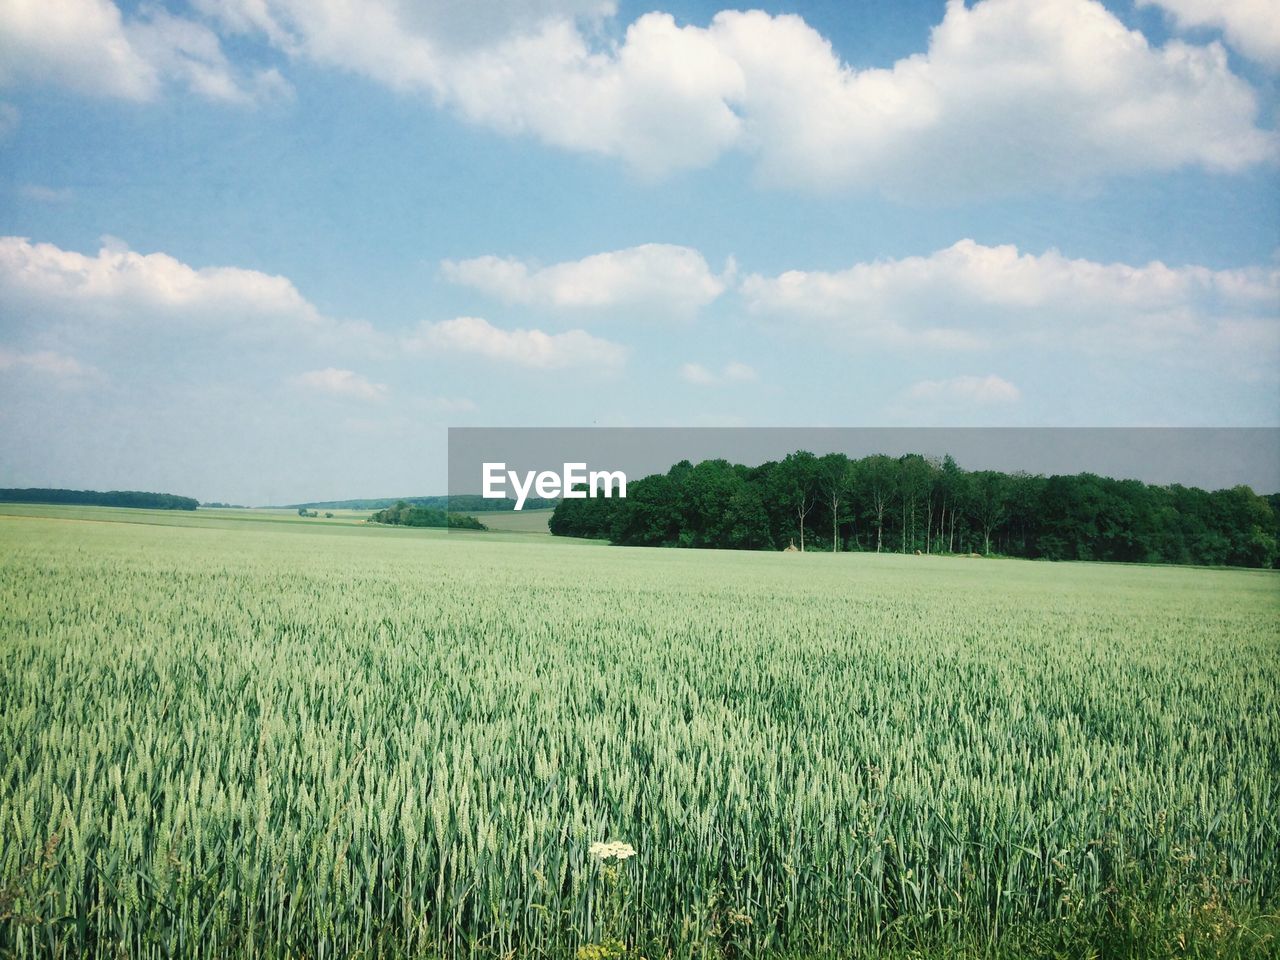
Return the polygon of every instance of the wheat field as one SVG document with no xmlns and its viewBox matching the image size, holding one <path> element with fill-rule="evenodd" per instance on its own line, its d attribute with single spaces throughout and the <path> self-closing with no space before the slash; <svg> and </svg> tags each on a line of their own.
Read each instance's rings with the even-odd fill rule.
<svg viewBox="0 0 1280 960">
<path fill-rule="evenodd" d="M 19 957 L 692 957 L 913 955 L 1064 950 L 1124 931 L 1141 949 L 1267 951 L 1280 882 L 1280 581 L 1274 573 L 883 556 L 636 550 L 531 538 L 242 522 L 125 523 L 87 509 L 50 519 L 28 509 L 0 521 L 0 955 Z"/>
</svg>

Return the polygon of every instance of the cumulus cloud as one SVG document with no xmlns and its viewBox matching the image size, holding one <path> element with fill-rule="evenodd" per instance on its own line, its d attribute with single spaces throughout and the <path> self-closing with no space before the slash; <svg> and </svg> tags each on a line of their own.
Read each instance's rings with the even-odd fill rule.
<svg viewBox="0 0 1280 960">
<path fill-rule="evenodd" d="M 905 393 L 906 399 L 934 404 L 940 402 L 974 405 L 1008 404 L 1019 400 L 1022 394 L 1016 385 L 992 373 L 984 377 L 967 375 L 941 380 L 922 380 L 912 385 Z"/>
<path fill-rule="evenodd" d="M 941 23 L 933 29 L 927 52 L 901 60 L 889 69 L 857 70 L 839 62 L 827 41 L 796 17 L 771 17 L 759 12 L 718 14 L 710 30 L 742 68 L 748 80 L 740 106 L 766 179 L 796 185 L 877 185 L 891 193 L 935 192 L 987 193 L 1086 180 L 1106 175 L 1192 166 L 1232 172 L 1276 156 L 1276 135 L 1256 129 L 1257 101 L 1252 88 L 1231 72 L 1220 46 L 1195 47 L 1176 41 L 1155 49 L 1094 0 L 986 0 L 971 6 L 951 0 Z"/>
<path fill-rule="evenodd" d="M 808 188 L 870 188 L 910 196 L 926 191 L 977 193 L 1020 191 L 1113 175 L 1191 166 L 1233 172 L 1277 157 L 1277 135 L 1257 126 L 1259 106 L 1253 89 L 1231 71 L 1222 47 L 1173 41 L 1156 48 L 1094 0 L 950 0 L 925 49 L 886 68 L 858 68 L 842 62 L 828 40 L 797 16 L 723 10 L 707 26 L 681 25 L 668 13 L 647 13 L 630 24 L 619 41 L 606 41 L 595 27 L 614 4 L 577 0 L 512 3 L 489 0 L 478 13 L 460 17 L 452 4 L 423 5 L 401 0 L 374 0 L 356 7 L 342 0 L 241 0 L 219 5 L 203 5 L 231 28 L 258 32 L 292 56 L 362 74 L 399 91 L 425 93 L 475 123 L 571 150 L 618 158 L 647 177 L 709 165 L 730 149 L 751 154 L 766 182 Z M 1264 5 L 1238 0 L 1241 9 Z"/>
<path fill-rule="evenodd" d="M 145 101 L 155 94 L 159 81 L 156 69 L 135 50 L 126 34 L 120 10 L 108 0 L 59 0 L 50 3 L 39 0 L 16 0 L 0 7 L 0 81 L 33 80 L 62 86 L 92 95 Z"/>
<path fill-rule="evenodd" d="M 737 361 L 730 361 L 717 371 L 700 364 L 691 362 L 683 364 L 680 369 L 681 378 L 688 383 L 701 386 L 713 386 L 732 383 L 754 382 L 759 378 L 756 371 L 748 365 Z"/>
<path fill-rule="evenodd" d="M 981 350 L 1018 345 L 1049 349 L 1069 348 L 1096 355 L 1134 356 L 1181 352 L 1184 357 L 1221 356 L 1243 337 L 1258 345 L 1250 361 L 1257 370 L 1280 362 L 1280 267 L 1274 265 L 1215 271 L 1201 266 L 1171 267 L 1157 261 L 1142 266 L 1071 259 L 1054 250 L 1039 255 L 1022 253 L 1012 246 L 985 246 L 967 239 L 929 255 L 860 263 L 839 272 L 790 271 L 774 277 L 746 276 L 740 289 L 751 312 L 772 322 L 815 327 L 847 345 Z"/>
<path fill-rule="evenodd" d="M 686 247 L 661 244 L 649 244 L 594 255 L 541 268 L 518 259 L 487 256 L 459 261 L 447 260 L 442 263 L 442 273 L 449 281 L 472 288 L 510 304 L 576 309 L 646 308 L 663 314 L 688 315 L 719 297 L 725 288 L 725 278 L 714 275 L 700 252 Z"/>
<path fill-rule="evenodd" d="M 0 372 L 15 371 L 29 371 L 60 380 L 76 380 L 96 376 L 96 371 L 73 357 L 53 351 L 43 350 L 28 352 L 18 352 L 0 347 Z"/>
<path fill-rule="evenodd" d="M 63 85 L 89 94 L 147 101 L 171 80 L 213 100 L 244 101 L 289 93 L 287 82 L 273 69 L 246 71 L 230 61 L 215 30 L 261 37 L 289 57 L 362 75 L 399 92 L 426 95 L 475 124 L 574 151 L 617 158 L 646 178 L 709 165 L 730 150 L 751 155 L 764 182 L 808 189 L 874 189 L 901 196 L 1020 192 L 1126 174 L 1191 167 L 1230 172 L 1277 159 L 1277 133 L 1258 127 L 1259 105 L 1254 90 L 1231 70 L 1222 46 L 1173 40 L 1157 48 L 1094 0 L 951 0 L 923 50 L 886 67 L 858 67 L 842 62 L 828 40 L 797 16 L 724 10 L 705 26 L 678 23 L 670 13 L 648 12 L 628 25 L 617 40 L 603 24 L 617 12 L 614 0 L 505 0 L 424 4 L 406 0 L 196 0 L 197 21 L 148 4 L 126 18 L 110 0 L 18 0 L 0 7 L 0 84 L 25 80 Z M 1265 0 L 1146 0 L 1164 6 L 1183 26 L 1213 25 L 1244 52 L 1274 64 L 1280 57 L 1280 29 Z"/>
<path fill-rule="evenodd" d="M 456 59 L 442 73 L 437 86 L 441 99 L 453 104 L 469 120 L 509 134 L 529 134 L 553 146 L 619 158 L 644 177 L 659 177 L 677 170 L 707 166 L 742 137 L 743 121 L 730 101 L 744 91 L 742 70 L 705 29 L 678 26 L 670 14 L 649 12 L 630 25 L 620 46 L 596 53 L 570 22 L 551 22 L 538 31 Z"/>
<path fill-rule="evenodd" d="M 240 103 L 288 92 L 288 85 L 276 70 L 246 71 L 233 65 L 223 51 L 217 34 L 203 23 L 173 16 L 155 5 L 145 5 L 138 15 L 127 20 L 111 0 L 12 0 L 0 6 L 0 86 L 23 82 L 64 87 L 87 95 L 141 101 L 155 99 L 166 80 L 176 81 L 207 99 Z"/>
<path fill-rule="evenodd" d="M 1280 66 L 1280 12 L 1273 0 L 1139 0 L 1139 6 L 1157 6 L 1165 10 L 1181 29 L 1207 28 L 1221 31 L 1229 44 L 1245 56 L 1274 68 Z"/>
<path fill-rule="evenodd" d="M 308 336 L 319 339 L 351 341 L 371 336 L 366 325 L 338 323 L 324 316 L 284 277 L 236 267 L 192 267 L 165 253 L 137 253 L 115 238 L 106 238 L 97 255 L 88 255 L 20 237 L 0 237 L 0 301 L 4 302 L 11 318 L 45 325 L 52 320 L 76 326 L 177 327 L 214 329 L 256 339 L 271 336 Z"/>
<path fill-rule="evenodd" d="M 341 398 L 351 398 L 361 400 L 382 400 L 388 395 L 388 387 L 384 384 L 371 382 L 365 377 L 350 370 L 333 368 L 322 369 L 305 372 L 290 378 L 290 383 L 295 386 L 318 393 Z"/>
<path fill-rule="evenodd" d="M 405 347 L 411 351 L 461 353 L 533 369 L 548 370 L 579 368 L 606 370 L 620 367 L 625 361 L 625 349 L 616 343 L 592 336 L 581 329 L 552 334 L 536 329 L 505 330 L 495 327 L 482 318 L 460 317 L 442 322 L 421 324 L 415 333 L 405 340 Z"/>
</svg>

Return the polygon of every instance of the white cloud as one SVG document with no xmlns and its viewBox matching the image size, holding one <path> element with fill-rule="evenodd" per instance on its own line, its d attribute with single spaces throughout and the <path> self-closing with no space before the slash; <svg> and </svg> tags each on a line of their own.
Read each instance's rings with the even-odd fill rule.
<svg viewBox="0 0 1280 960">
<path fill-rule="evenodd" d="M 1021 392 L 1014 384 L 993 374 L 983 377 L 966 375 L 942 380 L 923 380 L 912 385 L 905 393 L 906 398 L 912 401 L 970 405 L 985 405 L 1014 403 L 1021 398 Z"/>
<path fill-rule="evenodd" d="M 333 368 L 327 368 L 305 372 L 290 378 L 290 383 L 295 386 L 319 393 L 342 398 L 352 398 L 362 400 L 382 400 L 388 395 L 388 389 L 385 384 L 373 383 L 363 376 L 350 370 Z"/>
<path fill-rule="evenodd" d="M 1254 128 L 1258 105 L 1253 90 L 1230 71 L 1220 47 L 1193 47 L 1177 41 L 1156 49 L 1093 0 L 986 0 L 971 7 L 951 0 L 941 23 L 932 32 L 927 52 L 898 61 L 891 69 L 854 70 L 838 61 L 827 41 L 796 17 L 771 17 L 762 13 L 720 13 L 710 27 L 720 49 L 728 51 L 746 75 L 746 91 L 738 105 L 747 121 L 749 145 L 759 153 L 762 174 L 770 181 L 800 186 L 878 186 L 893 194 L 1006 192 L 1115 174 L 1193 166 L 1232 172 L 1276 156 L 1276 135 Z"/>
<path fill-rule="evenodd" d="M 1223 47 L 1173 41 L 1156 48 L 1094 0 L 950 0 L 925 49 L 886 68 L 858 68 L 842 62 L 828 40 L 796 16 L 725 10 L 705 26 L 681 25 L 667 12 L 646 12 L 613 41 L 603 22 L 617 12 L 614 0 L 500 0 L 425 4 L 404 0 L 196 0 L 205 22 L 176 16 L 149 4 L 127 19 L 110 0 L 14 0 L 0 8 L 0 84 L 29 80 L 59 84 L 90 94 L 147 101 L 171 80 L 213 100 L 245 101 L 289 93 L 287 81 L 274 69 L 250 71 L 231 63 L 210 23 L 227 33 L 259 35 L 288 56 L 359 74 L 400 92 L 426 95 L 472 122 L 511 135 L 530 136 L 555 147 L 617 158 L 645 177 L 708 166 L 730 150 L 751 154 L 765 182 L 808 189 L 873 189 L 904 197 L 1019 192 L 1125 174 L 1193 167 L 1230 172 L 1277 159 L 1277 133 L 1258 128 L 1258 96 L 1229 66 Z M 1280 30 L 1270 0 L 1146 0 L 1164 5 L 1182 24 L 1219 26 L 1231 43 L 1266 62 L 1280 62 Z"/>
<path fill-rule="evenodd" d="M 686 247 L 661 244 L 646 244 L 637 247 L 592 255 L 579 260 L 564 262 L 540 268 L 518 259 L 487 256 L 461 261 L 445 260 L 441 268 L 446 279 L 512 304 L 577 309 L 643 308 L 686 317 L 717 298 L 725 288 L 724 279 L 713 274 L 700 252 Z"/>
<path fill-rule="evenodd" d="M 243 74 L 234 67 L 223 52 L 217 35 L 203 24 L 173 16 L 159 9 L 152 9 L 147 18 L 130 25 L 129 32 L 134 48 L 163 76 L 178 81 L 195 93 L 209 100 L 236 103 L 284 98 L 292 95 L 292 88 L 276 69 L 269 68 Z"/>
<path fill-rule="evenodd" d="M 26 370 L 61 380 L 75 380 L 96 376 L 96 371 L 70 356 L 52 351 L 42 350 L 23 353 L 0 348 L 0 372 Z"/>
<path fill-rule="evenodd" d="M 573 368 L 612 369 L 625 363 L 625 348 L 613 342 L 595 337 L 581 330 L 552 334 L 536 329 L 505 330 L 495 327 L 482 318 L 460 317 L 451 320 L 421 324 L 415 334 L 405 340 L 405 348 L 422 352 L 457 352 L 535 369 L 551 370 Z"/>
<path fill-rule="evenodd" d="M 668 13 L 648 13 L 629 25 L 622 45 L 605 52 L 594 52 L 572 24 L 564 21 L 549 23 L 540 30 L 458 58 L 442 73 L 436 88 L 442 99 L 455 105 L 467 119 L 509 134 L 530 134 L 553 146 L 619 158 L 644 177 L 658 177 L 676 170 L 707 166 L 742 137 L 742 120 L 729 101 L 743 92 L 743 75 L 738 65 L 720 50 L 711 34 L 696 27 L 679 27 Z"/>
<path fill-rule="evenodd" d="M 806 188 L 878 189 L 909 197 L 926 191 L 977 194 L 1021 191 L 1115 175 L 1192 166 L 1231 172 L 1277 158 L 1277 134 L 1257 128 L 1258 102 L 1252 87 L 1231 72 L 1223 48 L 1174 41 L 1156 48 L 1094 0 L 950 0 L 924 51 L 884 68 L 857 69 L 841 61 L 826 39 L 797 16 L 723 10 L 705 27 L 678 24 L 669 13 L 647 13 L 629 25 L 620 41 L 607 41 L 595 25 L 614 10 L 612 2 L 488 2 L 476 14 L 460 7 L 377 0 L 355 6 L 342 0 L 237 0 L 217 15 L 236 29 L 259 31 L 288 54 L 359 73 L 400 91 L 425 93 L 477 124 L 572 150 L 619 158 L 644 176 L 706 166 L 731 149 L 750 153 L 767 182 Z"/>
<path fill-rule="evenodd" d="M 990 247 L 966 239 L 928 256 L 860 263 L 840 272 L 790 271 L 774 277 L 746 276 L 740 289 L 751 312 L 778 323 L 816 327 L 836 341 L 859 347 L 1003 349 L 1014 344 L 1042 349 L 1068 348 L 1097 356 L 1179 355 L 1188 360 L 1222 358 L 1246 331 L 1263 345 L 1249 361 L 1260 369 L 1280 362 L 1280 267 L 1275 265 L 1216 271 L 1200 266 L 1171 267 L 1157 261 L 1141 266 L 1067 258 L 1053 249 L 1041 255 L 1021 253 L 1013 246 Z"/>
<path fill-rule="evenodd" d="M 701 364 L 691 362 L 683 364 L 680 369 L 681 378 L 689 383 L 701 386 L 712 386 L 731 383 L 755 382 L 758 378 L 757 372 L 749 365 L 736 361 L 729 361 L 718 371 L 714 371 Z"/>
<path fill-rule="evenodd" d="M 12 0 L 0 7 L 0 84 L 26 78 L 58 85 L 92 95 L 145 101 L 155 95 L 159 82 L 156 69 L 135 50 L 126 33 L 119 9 L 108 0 Z"/>
<path fill-rule="evenodd" d="M 192 267 L 164 253 L 141 254 L 128 249 L 122 242 L 108 237 L 95 257 L 13 236 L 0 238 L 0 296 L 11 318 L 45 326 L 52 321 L 79 327 L 117 327 L 204 328 L 230 332 L 249 338 L 295 336 L 348 342 L 372 336 L 366 325 L 339 323 L 325 317 L 284 277 L 236 267 Z"/>
<path fill-rule="evenodd" d="M 207 99 L 234 102 L 246 102 L 287 92 L 289 86 L 274 69 L 251 74 L 234 66 L 224 53 L 217 35 L 205 24 L 173 16 L 157 6 L 145 5 L 138 16 L 127 20 L 111 0 L 12 0 L 0 6 L 0 86 L 22 82 L 60 86 L 88 95 L 139 101 L 155 99 L 165 80 L 177 81 Z"/>
<path fill-rule="evenodd" d="M 1280 66 L 1280 10 L 1274 0 L 1138 0 L 1138 6 L 1157 6 L 1164 9 L 1182 29 L 1209 28 L 1221 31 L 1229 44 L 1247 57 L 1273 67 Z"/>
</svg>

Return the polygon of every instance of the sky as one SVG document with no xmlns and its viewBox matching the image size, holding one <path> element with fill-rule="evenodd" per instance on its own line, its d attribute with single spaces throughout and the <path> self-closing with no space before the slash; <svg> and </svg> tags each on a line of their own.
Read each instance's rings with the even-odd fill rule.
<svg viewBox="0 0 1280 960">
<path fill-rule="evenodd" d="M 614 0 L 145 0 L 0 0 L 0 485 L 155 490 L 245 504 L 442 492 L 448 426 L 856 426 L 861 427 L 1280 426 L 1280 7 L 1275 0 L 1013 0 L 768 2 L 746 11 L 710 3 Z"/>
</svg>

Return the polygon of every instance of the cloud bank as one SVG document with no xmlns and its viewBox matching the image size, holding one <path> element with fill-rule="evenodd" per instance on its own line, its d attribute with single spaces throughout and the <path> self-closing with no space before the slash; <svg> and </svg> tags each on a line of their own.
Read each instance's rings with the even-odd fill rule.
<svg viewBox="0 0 1280 960">
<path fill-rule="evenodd" d="M 473 4 L 422 4 L 404 0 L 198 0 L 202 20 L 177 17 L 151 6 L 127 20 L 109 0 L 18 1 L 0 9 L 0 82 L 49 82 L 92 94 L 146 101 L 168 80 L 212 100 L 252 100 L 286 86 L 275 68 L 247 71 L 228 60 L 217 32 L 259 38 L 288 58 L 360 75 L 402 94 L 424 96 L 475 125 L 575 152 L 615 158 L 646 179 L 709 166 L 730 151 L 748 155 L 763 184 L 809 190 L 875 190 L 901 197 L 1019 193 L 1133 174 L 1191 168 L 1230 173 L 1277 160 L 1277 132 L 1259 126 L 1259 99 L 1248 83 L 1232 71 L 1223 46 L 1172 40 L 1157 48 L 1093 0 L 951 0 L 923 50 L 886 67 L 859 67 L 843 62 L 826 39 L 798 16 L 723 10 L 705 26 L 679 23 L 671 13 L 648 12 L 614 34 L 616 6 L 607 0 L 488 0 Z M 1280 44 L 1279 20 L 1262 0 L 1154 0 L 1185 25 L 1212 24 L 1248 54 L 1275 64 Z"/>
<path fill-rule="evenodd" d="M 412 4 L 383 0 L 369 4 L 358 18 L 341 0 L 234 0 L 240 23 L 256 27 L 292 55 L 365 75 L 396 90 L 426 92 L 474 123 L 509 134 L 531 136 L 556 147 L 618 158 L 645 177 L 709 165 L 730 149 L 751 154 L 765 183 L 807 188 L 877 188 L 904 195 L 914 191 L 1007 192 L 1136 172 L 1191 167 L 1233 172 L 1277 157 L 1276 135 L 1257 126 L 1258 104 L 1253 89 L 1231 71 L 1222 47 L 1173 41 L 1157 49 L 1094 0 L 950 0 L 924 51 L 884 68 L 859 69 L 841 61 L 826 39 L 797 16 L 725 10 L 704 27 L 678 24 L 669 13 L 651 12 L 632 22 L 618 42 L 593 42 L 592 24 L 612 8 L 590 3 L 503 5 L 489 33 L 461 42 L 435 17 L 416 13 Z"/>
<path fill-rule="evenodd" d="M 1016 346 L 1025 351 L 1072 349 L 1086 354 L 1127 359 L 1153 355 L 1180 356 L 1188 362 L 1230 362 L 1235 373 L 1272 377 L 1280 366 L 1280 267 L 1273 265 L 1217 271 L 1200 266 L 1171 267 L 1157 261 L 1142 266 L 1071 259 L 1054 250 L 1039 255 L 1020 252 L 1012 245 L 986 246 L 967 239 L 929 255 L 860 263 L 838 272 L 790 271 L 770 277 L 753 274 L 744 278 L 740 291 L 751 313 L 774 324 L 812 328 L 855 350 L 889 346 L 897 349 L 992 350 Z"/>
</svg>

